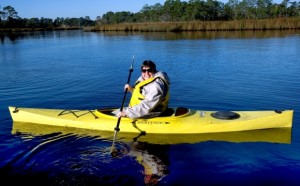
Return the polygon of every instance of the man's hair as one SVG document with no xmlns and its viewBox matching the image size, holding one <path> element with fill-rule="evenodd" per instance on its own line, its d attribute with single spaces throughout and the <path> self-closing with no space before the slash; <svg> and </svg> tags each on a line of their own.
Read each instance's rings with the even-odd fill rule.
<svg viewBox="0 0 300 186">
<path fill-rule="evenodd" d="M 143 62 L 143 63 L 141 67 L 141 69 L 145 66 L 146 66 L 152 69 L 153 72 L 156 72 L 156 66 L 154 62 L 150 60 L 146 60 L 144 61 Z"/>
</svg>

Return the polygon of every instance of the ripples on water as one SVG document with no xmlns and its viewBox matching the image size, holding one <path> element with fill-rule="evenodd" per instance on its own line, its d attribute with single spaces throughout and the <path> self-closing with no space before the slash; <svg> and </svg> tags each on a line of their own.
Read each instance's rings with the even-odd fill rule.
<svg viewBox="0 0 300 186">
<path fill-rule="evenodd" d="M 11 173 L 7 177 L 11 177 L 11 183 L 17 183 L 21 180 L 26 183 L 30 183 L 46 185 L 61 184 L 74 185 L 87 185 L 100 183 L 105 184 L 115 184 L 119 183 L 122 184 L 122 175 L 132 172 L 126 168 L 130 166 L 140 171 L 141 168 L 131 163 L 135 161 L 133 157 L 128 155 L 128 147 L 124 144 L 116 143 L 119 153 L 114 158 L 110 153 L 111 141 L 102 139 L 98 137 L 83 136 L 72 134 L 51 133 L 51 134 L 39 136 L 33 136 L 29 134 L 18 134 L 14 136 L 19 138 L 19 144 L 15 144 L 19 149 L 14 149 L 17 153 L 10 157 L 9 161 L 5 165 L 4 170 Z M 130 181 L 125 175 L 124 180 L 126 184 L 129 180 Z M 143 180 L 142 174 L 140 179 Z M 137 171 L 135 174 L 139 174 Z"/>
</svg>

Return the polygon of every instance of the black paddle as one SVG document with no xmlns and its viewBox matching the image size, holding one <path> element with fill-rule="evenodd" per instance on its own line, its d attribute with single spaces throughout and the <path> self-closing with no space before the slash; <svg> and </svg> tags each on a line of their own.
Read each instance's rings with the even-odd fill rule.
<svg viewBox="0 0 300 186">
<path fill-rule="evenodd" d="M 114 137 L 112 145 L 110 152 L 112 154 L 114 151 L 115 141 L 117 136 L 117 132 L 120 130 L 119 125 L 120 125 L 121 117 L 119 117 L 117 123 L 116 127 L 114 128 L 115 132 L 114 133 Z M 130 83 L 131 73 L 133 72 L 134 56 L 133 57 L 131 66 L 129 70 L 129 74 L 127 82 L 128 85 Z M 122 103 L 120 110 L 120 112 L 122 112 L 124 105 L 125 100 L 127 92 L 129 91 L 126 88 L 124 95 Z"/>
</svg>

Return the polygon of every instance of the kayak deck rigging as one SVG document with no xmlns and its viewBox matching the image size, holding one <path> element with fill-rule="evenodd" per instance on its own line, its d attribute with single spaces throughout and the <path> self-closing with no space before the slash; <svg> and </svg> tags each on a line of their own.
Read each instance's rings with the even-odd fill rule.
<svg viewBox="0 0 300 186">
<path fill-rule="evenodd" d="M 81 110 L 73 110 L 65 109 L 67 110 L 63 110 L 62 112 L 57 115 L 60 116 L 68 114 L 72 114 L 78 118 L 82 116 L 90 113 L 91 114 L 96 118 L 94 119 L 98 119 L 98 115 L 97 117 L 92 110 L 85 110 L 87 111 L 86 113 L 82 113 L 81 112 Z M 80 112 L 80 113 L 82 114 L 78 115 L 75 113 Z"/>
</svg>

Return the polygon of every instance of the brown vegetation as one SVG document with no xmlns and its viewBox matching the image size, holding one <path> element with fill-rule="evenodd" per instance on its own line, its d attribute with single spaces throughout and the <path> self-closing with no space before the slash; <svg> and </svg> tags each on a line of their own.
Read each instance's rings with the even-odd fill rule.
<svg viewBox="0 0 300 186">
<path fill-rule="evenodd" d="M 296 29 L 300 29 L 300 18 L 279 18 L 275 19 L 253 20 L 246 20 L 224 21 L 204 21 L 182 22 L 159 22 L 137 23 L 128 23 L 112 24 L 108 24 L 98 25 L 94 27 L 88 27 L 83 30 L 88 31 L 129 31 L 152 32 L 166 32 L 189 31 L 225 31 L 248 30 L 279 30 Z"/>
</svg>

